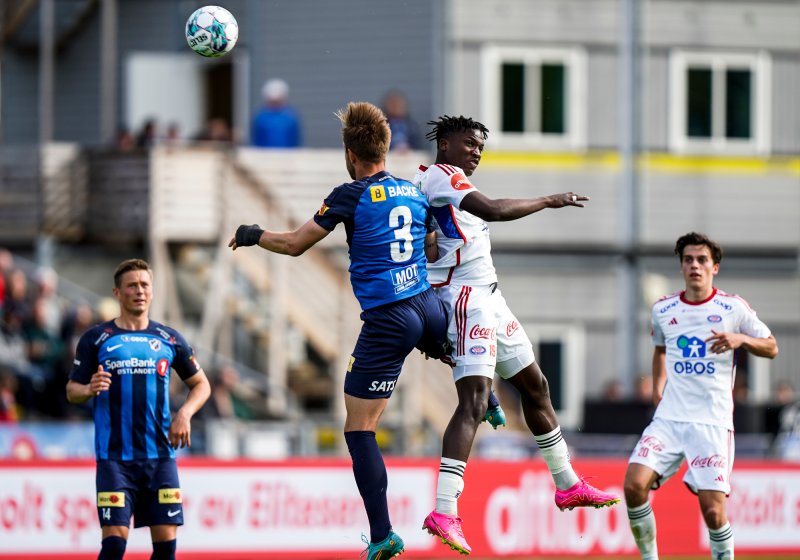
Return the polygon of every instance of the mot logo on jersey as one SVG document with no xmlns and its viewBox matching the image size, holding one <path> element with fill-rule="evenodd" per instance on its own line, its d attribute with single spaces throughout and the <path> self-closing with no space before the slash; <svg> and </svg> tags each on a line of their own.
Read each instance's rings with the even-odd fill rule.
<svg viewBox="0 0 800 560">
<path fill-rule="evenodd" d="M 677 374 L 694 374 L 698 375 L 707 374 L 712 375 L 715 371 L 715 366 L 713 361 L 706 361 L 701 359 L 706 357 L 706 345 L 705 341 L 695 336 L 691 336 L 681 335 L 677 340 L 676 346 L 681 350 L 684 360 L 676 360 L 673 366 L 674 370 Z"/>
</svg>

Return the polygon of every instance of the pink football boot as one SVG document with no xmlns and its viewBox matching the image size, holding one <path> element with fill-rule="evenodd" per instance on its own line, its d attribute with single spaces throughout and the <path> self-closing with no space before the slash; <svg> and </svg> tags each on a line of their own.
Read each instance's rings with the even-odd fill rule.
<svg viewBox="0 0 800 560">
<path fill-rule="evenodd" d="M 587 483 L 583 477 L 579 482 L 567 490 L 556 490 L 555 495 L 555 502 L 558 508 L 563 511 L 567 509 L 571 510 L 576 507 L 592 507 L 596 508 L 605 507 L 609 507 L 620 502 L 620 497 L 616 495 L 603 492 Z"/>
<path fill-rule="evenodd" d="M 461 518 L 454 515 L 449 515 L 438 513 L 434 511 L 429 514 L 424 521 L 422 529 L 426 530 L 432 535 L 439 537 L 441 541 L 452 549 L 457 551 L 462 554 L 467 555 L 471 554 L 471 548 L 468 544 L 464 536 L 461 525 Z"/>
</svg>

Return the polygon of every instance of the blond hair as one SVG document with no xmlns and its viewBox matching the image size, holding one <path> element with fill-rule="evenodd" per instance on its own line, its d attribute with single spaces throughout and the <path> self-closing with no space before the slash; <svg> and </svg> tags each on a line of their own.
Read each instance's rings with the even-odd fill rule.
<svg viewBox="0 0 800 560">
<path fill-rule="evenodd" d="M 371 163 L 380 163 L 385 160 L 391 140 L 391 133 L 386 116 L 377 106 L 367 102 L 349 102 L 347 107 L 336 112 L 336 116 L 343 124 L 342 137 L 345 148 L 350 149 L 361 160 Z"/>
</svg>

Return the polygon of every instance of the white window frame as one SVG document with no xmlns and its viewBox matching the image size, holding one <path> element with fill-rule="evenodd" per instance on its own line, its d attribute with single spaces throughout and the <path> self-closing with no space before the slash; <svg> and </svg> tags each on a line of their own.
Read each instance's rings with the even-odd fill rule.
<svg viewBox="0 0 800 560">
<path fill-rule="evenodd" d="M 669 69 L 671 87 L 670 94 L 670 148 L 673 152 L 684 153 L 769 154 L 771 147 L 771 58 L 767 52 L 749 53 L 699 52 L 678 49 L 671 52 Z M 694 66 L 704 66 L 711 69 L 713 84 L 717 85 L 725 70 L 737 68 L 748 69 L 752 77 L 751 116 L 753 120 L 750 139 L 732 139 L 724 137 L 724 92 L 718 87 L 713 88 L 712 122 L 712 136 L 708 140 L 689 137 L 687 133 L 687 81 L 688 69 Z"/>
<path fill-rule="evenodd" d="M 563 352 L 562 361 L 563 366 L 561 383 L 562 397 L 562 407 L 555 411 L 558 417 L 560 426 L 566 429 L 574 430 L 581 427 L 583 420 L 583 405 L 586 391 L 585 368 L 586 344 L 586 336 L 585 329 L 580 325 L 572 323 L 566 324 L 534 324 L 523 321 L 522 325 L 536 352 L 540 342 L 551 342 L 556 341 L 561 343 Z M 546 377 L 556 375 L 556 372 L 544 371 Z"/>
<path fill-rule="evenodd" d="M 505 149 L 525 149 L 544 150 L 561 149 L 578 150 L 586 147 L 586 54 L 582 48 L 556 48 L 510 47 L 494 45 L 487 45 L 482 49 L 481 58 L 482 73 L 481 106 L 481 114 L 484 122 L 491 132 L 487 142 L 490 147 Z M 566 97 L 565 134 L 544 134 L 538 131 L 515 133 L 501 131 L 502 117 L 501 98 L 501 68 L 503 63 L 517 63 L 540 66 L 547 63 L 563 64 L 566 69 Z"/>
</svg>

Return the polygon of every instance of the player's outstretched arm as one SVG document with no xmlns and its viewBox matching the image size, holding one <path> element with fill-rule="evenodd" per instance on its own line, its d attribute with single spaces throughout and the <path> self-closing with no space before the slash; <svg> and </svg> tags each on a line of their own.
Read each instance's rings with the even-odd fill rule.
<svg viewBox="0 0 800 560">
<path fill-rule="evenodd" d="M 459 208 L 489 222 L 515 220 L 540 211 L 547 208 L 560 208 L 568 206 L 582 207 L 586 206 L 581 202 L 588 201 L 589 197 L 571 192 L 557 194 L 531 199 L 490 199 L 479 191 L 473 191 L 465 196 L 461 202 Z"/>
<path fill-rule="evenodd" d="M 97 372 L 93 374 L 89 384 L 84 384 L 71 380 L 68 381 L 66 389 L 68 402 L 75 404 L 82 404 L 86 402 L 91 398 L 100 394 L 101 392 L 109 390 L 111 382 L 111 374 L 103 370 L 102 364 L 100 365 Z"/>
<path fill-rule="evenodd" d="M 210 385 L 206 375 L 202 369 L 184 381 L 190 389 L 185 401 L 181 407 L 175 414 L 173 418 L 169 429 L 168 438 L 172 447 L 176 449 L 190 446 L 191 423 L 191 419 L 194 415 L 210 397 L 211 391 Z"/>
<path fill-rule="evenodd" d="M 299 228 L 290 232 L 274 232 L 262 229 L 257 224 L 247 225 L 240 225 L 236 232 L 234 237 L 230 240 L 229 245 L 234 251 L 240 247 L 257 245 L 271 252 L 293 256 L 299 256 L 329 234 L 328 230 L 320 226 L 312 219 L 307 222 Z"/>
</svg>

